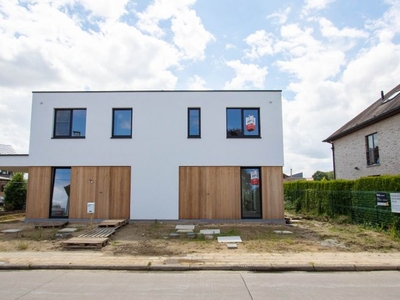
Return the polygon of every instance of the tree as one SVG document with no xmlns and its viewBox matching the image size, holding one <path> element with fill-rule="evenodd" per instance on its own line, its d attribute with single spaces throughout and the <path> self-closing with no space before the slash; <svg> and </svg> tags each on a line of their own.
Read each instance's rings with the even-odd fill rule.
<svg viewBox="0 0 400 300">
<path fill-rule="evenodd" d="M 315 181 L 328 180 L 332 180 L 333 178 L 333 171 L 327 172 L 320 171 L 316 171 L 312 176 L 312 177 Z"/>
<path fill-rule="evenodd" d="M 12 177 L 9 183 L 5 186 L 4 191 L 4 206 L 6 211 L 19 210 L 25 209 L 26 202 L 27 186 L 26 181 L 22 173 L 15 173 Z"/>
</svg>

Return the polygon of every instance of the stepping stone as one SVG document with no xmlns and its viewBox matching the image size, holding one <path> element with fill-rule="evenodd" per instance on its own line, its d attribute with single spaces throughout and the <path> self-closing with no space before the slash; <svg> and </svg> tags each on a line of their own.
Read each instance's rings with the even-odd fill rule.
<svg viewBox="0 0 400 300">
<path fill-rule="evenodd" d="M 170 233 L 169 237 L 172 238 L 178 238 L 181 236 L 177 233 Z"/>
<path fill-rule="evenodd" d="M 187 238 L 195 238 L 196 236 L 197 235 L 193 232 L 188 232 L 186 235 Z"/>
<path fill-rule="evenodd" d="M 17 238 L 20 231 L 21 233 L 22 229 L 5 229 L 7 230 L 2 230 L 2 233 L 7 233 L 5 234 L 12 233 L 16 233 Z"/>
<path fill-rule="evenodd" d="M 226 244 L 228 249 L 238 249 L 238 245 L 235 243 L 228 243 Z"/>
<path fill-rule="evenodd" d="M 227 236 L 225 237 L 218 237 L 218 242 L 221 243 L 238 243 L 243 241 L 241 239 L 240 236 Z"/>
<path fill-rule="evenodd" d="M 208 235 L 206 234 L 204 235 L 205 239 L 209 240 L 213 240 L 214 239 L 214 235 Z"/>
<path fill-rule="evenodd" d="M 202 234 L 209 235 L 216 234 L 220 234 L 220 229 L 203 229 L 202 231 L 201 229 L 199 233 Z"/>
<path fill-rule="evenodd" d="M 192 230 L 192 232 L 195 228 L 195 225 L 176 225 L 175 229 L 178 230 Z"/>
<path fill-rule="evenodd" d="M 291 234 L 294 232 L 288 231 L 274 230 L 274 233 L 277 234 Z"/>
<path fill-rule="evenodd" d="M 193 230 L 189 229 L 179 229 L 178 228 L 177 233 L 193 233 Z"/>
<path fill-rule="evenodd" d="M 77 228 L 64 228 L 57 231 L 59 233 L 71 233 L 77 231 Z"/>
</svg>

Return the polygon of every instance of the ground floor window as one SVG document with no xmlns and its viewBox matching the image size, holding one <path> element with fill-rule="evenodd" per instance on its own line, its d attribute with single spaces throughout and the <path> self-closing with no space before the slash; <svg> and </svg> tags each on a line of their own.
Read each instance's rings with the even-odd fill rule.
<svg viewBox="0 0 400 300">
<path fill-rule="evenodd" d="M 241 198 L 242 214 L 242 218 L 262 218 L 261 203 L 261 173 L 259 167 L 241 167 Z"/>
<path fill-rule="evenodd" d="M 70 190 L 71 172 L 71 168 L 53 168 L 52 187 L 51 202 L 50 209 L 51 207 L 50 213 L 50 217 L 57 218 L 64 217 L 68 217 L 69 213 L 69 202 Z"/>
</svg>

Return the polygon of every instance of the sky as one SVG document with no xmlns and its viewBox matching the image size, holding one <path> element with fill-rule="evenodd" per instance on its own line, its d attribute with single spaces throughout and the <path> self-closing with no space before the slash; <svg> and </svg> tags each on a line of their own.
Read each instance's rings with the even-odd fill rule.
<svg viewBox="0 0 400 300">
<path fill-rule="evenodd" d="M 388 91 L 400 83 L 400 0 L 166 0 L 0 0 L 0 143 L 12 145 L 17 153 L 29 153 L 30 120 L 32 91 L 158 90 L 237 90 L 282 90 L 285 173 L 302 173 L 309 178 L 316 170 L 329 171 L 333 170 L 331 146 L 322 141 L 380 97 L 380 91 Z"/>
</svg>

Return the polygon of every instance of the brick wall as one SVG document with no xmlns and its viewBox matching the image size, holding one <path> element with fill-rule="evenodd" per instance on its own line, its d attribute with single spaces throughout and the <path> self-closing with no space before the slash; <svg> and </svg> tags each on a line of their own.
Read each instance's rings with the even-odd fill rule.
<svg viewBox="0 0 400 300">
<path fill-rule="evenodd" d="M 362 129 L 356 132 L 334 141 L 335 153 L 335 166 L 337 179 L 355 179 L 366 176 L 381 175 L 389 174 L 394 175 L 400 174 L 400 114 L 392 117 Z M 371 166 L 367 166 L 366 155 L 366 141 L 365 136 L 378 132 L 378 142 L 380 161 L 380 165 Z"/>
</svg>

